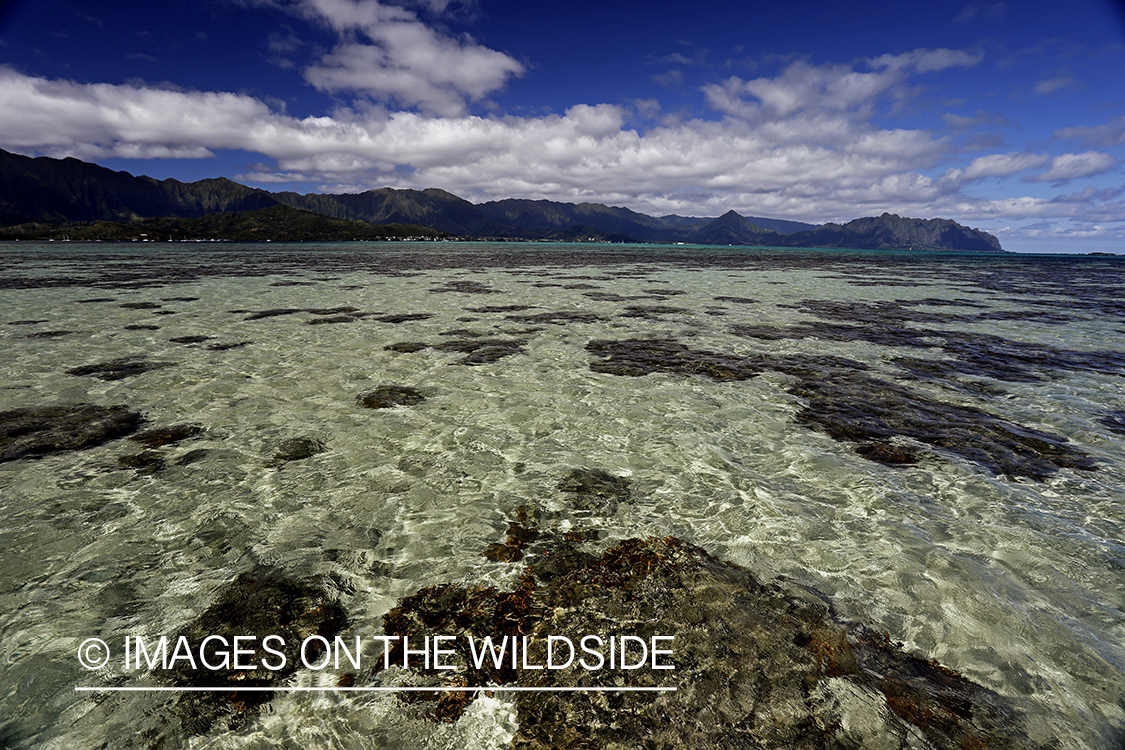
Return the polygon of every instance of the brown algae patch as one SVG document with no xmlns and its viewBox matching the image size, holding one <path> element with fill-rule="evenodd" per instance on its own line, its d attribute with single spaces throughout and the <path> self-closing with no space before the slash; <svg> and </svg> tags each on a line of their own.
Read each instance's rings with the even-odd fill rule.
<svg viewBox="0 0 1125 750">
<path fill-rule="evenodd" d="M 883 633 L 839 619 L 827 597 L 811 589 L 781 581 L 764 582 L 747 569 L 713 557 L 701 548 L 675 537 L 628 539 L 601 552 L 586 546 L 597 534 L 536 529 L 523 514 L 509 525 L 506 544 L 492 545 L 483 555 L 495 561 L 524 561 L 518 583 L 510 590 L 445 583 L 428 586 L 403 599 L 382 618 L 389 651 L 367 678 L 378 682 L 386 665 L 404 665 L 404 636 L 413 645 L 428 637 L 449 635 L 447 669 L 437 669 L 415 656 L 406 662 L 412 672 L 445 691 L 402 693 L 399 698 L 433 721 L 456 722 L 479 693 L 455 688 L 516 686 L 543 690 L 514 694 L 519 726 L 510 746 L 522 750 L 586 750 L 634 747 L 681 749 L 742 747 L 797 748 L 913 747 L 920 741 L 931 748 L 1033 748 L 1018 713 L 1006 699 L 938 664 L 907 653 Z M 520 660 L 477 658 L 473 646 L 486 637 L 508 649 L 524 648 Z M 653 644 L 651 658 L 626 651 L 625 641 Z M 562 641 L 583 645 L 582 662 L 568 658 Z M 610 666 L 606 644 L 629 659 Z"/>
</svg>

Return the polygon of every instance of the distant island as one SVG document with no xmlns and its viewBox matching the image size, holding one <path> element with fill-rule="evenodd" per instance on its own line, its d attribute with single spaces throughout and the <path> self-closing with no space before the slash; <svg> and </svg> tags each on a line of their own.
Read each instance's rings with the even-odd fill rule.
<svg viewBox="0 0 1125 750">
<path fill-rule="evenodd" d="M 313 241 L 454 239 L 616 242 L 974 252 L 1004 252 L 996 236 L 944 219 L 905 218 L 886 213 L 845 223 L 816 225 L 780 219 L 742 216 L 732 210 L 716 218 L 645 215 L 628 209 L 593 203 L 574 204 L 542 200 L 509 199 L 475 204 L 441 189 L 411 190 L 385 188 L 354 194 L 305 194 L 265 191 L 218 177 L 189 183 L 136 176 L 72 158 L 27 157 L 0 150 L 0 240 L 36 240 L 173 241 L 208 240 Z"/>
</svg>

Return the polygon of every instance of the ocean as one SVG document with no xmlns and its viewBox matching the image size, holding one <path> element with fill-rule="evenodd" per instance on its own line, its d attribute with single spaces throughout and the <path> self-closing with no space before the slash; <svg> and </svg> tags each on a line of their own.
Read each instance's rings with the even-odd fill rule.
<svg viewBox="0 0 1125 750">
<path fill-rule="evenodd" d="M 456 721 L 430 721 L 392 692 L 284 692 L 237 722 L 191 727 L 170 706 L 177 695 L 96 689 L 160 684 L 158 670 L 122 662 L 126 638 L 175 636 L 243 573 L 269 568 L 301 580 L 329 580 L 349 638 L 381 633 L 385 615 L 424 586 L 517 586 L 520 567 L 484 553 L 521 517 L 558 531 L 594 531 L 601 549 L 627 539 L 674 536 L 766 579 L 787 580 L 830 599 L 840 619 L 865 625 L 1009 700 L 1026 716 L 1031 741 L 1056 748 L 1119 748 L 1125 736 L 1125 270 L 1125 258 L 544 243 L 130 244 L 8 243 L 0 246 L 0 412 L 91 404 L 139 413 L 148 443 L 125 437 L 0 461 L 0 748 L 148 747 L 154 726 L 169 748 L 504 748 L 519 734 L 519 713 L 510 694 L 481 695 Z M 294 671 L 286 685 L 341 686 L 347 666 Z M 89 669 L 79 657 L 90 638 L 104 643 L 114 657 Z M 379 684 L 375 673 L 362 670 L 346 684 Z M 367 660 L 382 652 L 365 641 Z"/>
</svg>

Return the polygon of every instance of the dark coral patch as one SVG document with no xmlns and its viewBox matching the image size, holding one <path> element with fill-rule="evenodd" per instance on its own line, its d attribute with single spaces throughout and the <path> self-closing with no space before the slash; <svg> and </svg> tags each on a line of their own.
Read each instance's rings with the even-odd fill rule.
<svg viewBox="0 0 1125 750">
<path fill-rule="evenodd" d="M 396 406 L 411 406 L 422 402 L 426 398 L 419 390 L 410 387 L 394 385 L 381 385 L 374 391 L 360 395 L 357 399 L 358 404 L 366 408 L 378 409 L 383 408 L 390 408 Z"/>
<path fill-rule="evenodd" d="M 567 494 L 569 504 L 576 509 L 597 512 L 611 515 L 617 511 L 618 503 L 628 501 L 631 494 L 631 482 L 627 478 L 614 475 L 600 469 L 574 468 L 558 483 L 558 489 Z"/>
<path fill-rule="evenodd" d="M 273 453 L 272 459 L 274 465 L 280 465 L 284 463 L 305 459 L 324 452 L 327 448 L 324 442 L 308 436 L 301 436 L 283 440 L 279 443 Z"/>
<path fill-rule="evenodd" d="M 1125 410 L 1112 412 L 1098 421 L 1109 429 L 1113 432 L 1119 434 L 1125 434 Z"/>
<path fill-rule="evenodd" d="M 507 315 L 506 318 L 523 322 L 539 324 L 591 323 L 601 322 L 602 316 L 592 313 L 573 311 L 556 311 L 532 314 L 518 315 Z"/>
<path fill-rule="evenodd" d="M 433 315 L 428 313 L 407 313 L 405 314 L 396 314 L 376 317 L 373 319 L 381 322 L 394 324 L 411 321 L 425 320 L 433 317 Z"/>
<path fill-rule="evenodd" d="M 384 346 L 384 350 L 389 351 L 393 351 L 401 353 L 410 353 L 420 351 L 424 349 L 429 348 L 429 344 L 421 342 L 398 342 Z"/>
<path fill-rule="evenodd" d="M 141 415 L 125 406 L 99 406 L 90 404 L 17 409 L 0 412 L 0 462 L 45 455 L 50 453 L 88 448 L 133 433 L 143 421 Z"/>
<path fill-rule="evenodd" d="M 471 339 L 459 339 L 442 342 L 433 346 L 436 351 L 464 353 L 466 356 L 459 360 L 459 364 L 476 365 L 493 363 L 503 358 L 523 352 L 524 340 L 516 340 L 492 338 L 473 338 Z"/>
<path fill-rule="evenodd" d="M 494 289 L 483 283 L 469 280 L 455 280 L 443 283 L 441 286 L 434 287 L 429 290 L 432 293 L 451 293 L 474 294 L 489 294 L 500 293 L 500 290 Z"/>
<path fill-rule="evenodd" d="M 54 330 L 50 331 L 45 331 L 28 334 L 24 337 L 31 339 L 41 339 L 56 338 L 73 333 L 75 331 L 69 330 Z"/>
<path fill-rule="evenodd" d="M 151 428 L 130 436 L 130 440 L 140 443 L 150 448 L 156 448 L 177 443 L 192 437 L 202 434 L 204 430 L 202 426 L 197 424 L 178 424 L 165 427 Z"/>
<path fill-rule="evenodd" d="M 1066 438 L 1013 423 L 974 407 L 938 401 L 891 382 L 864 373 L 865 366 L 842 358 L 805 356 L 745 357 L 693 349 L 671 339 L 635 339 L 619 341 L 590 341 L 587 350 L 603 359 L 590 364 L 593 371 L 635 377 L 657 372 L 702 376 L 717 381 L 742 381 L 769 370 L 784 373 L 797 379 L 787 392 L 806 400 L 806 405 L 797 415 L 798 422 L 827 433 L 834 439 L 856 443 L 859 454 L 886 465 L 913 463 L 917 455 L 893 442 L 892 437 L 907 438 L 939 448 L 973 462 L 997 474 L 1043 479 L 1062 468 L 1096 469 L 1096 462 L 1069 444 Z"/>
<path fill-rule="evenodd" d="M 79 376 L 91 375 L 101 380 L 108 381 L 114 381 L 138 375 L 151 370 L 172 366 L 171 362 L 156 362 L 140 359 L 121 358 L 105 362 L 81 366 L 66 370 L 68 374 Z"/>
<path fill-rule="evenodd" d="M 759 374 L 765 370 L 759 360 L 702 350 L 694 350 L 679 342 L 671 339 L 632 339 L 619 341 L 595 340 L 587 343 L 586 350 L 603 358 L 591 364 L 593 371 L 617 375 L 640 376 L 658 372 L 701 375 L 716 380 L 746 380 Z"/>
</svg>

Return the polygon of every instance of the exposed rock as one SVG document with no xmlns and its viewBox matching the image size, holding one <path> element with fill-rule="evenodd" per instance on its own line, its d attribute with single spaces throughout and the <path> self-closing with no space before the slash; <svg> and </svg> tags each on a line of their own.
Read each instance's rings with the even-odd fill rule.
<svg viewBox="0 0 1125 750">
<path fill-rule="evenodd" d="M 512 591 L 442 584 L 422 589 L 384 615 L 384 634 L 400 636 L 455 635 L 455 672 L 424 669 L 415 659 L 410 669 L 448 686 L 514 685 L 555 690 L 517 693 L 518 729 L 511 746 L 520 750 L 767 748 L 787 749 L 902 748 L 1033 748 L 1017 711 L 1002 697 L 933 662 L 906 653 L 886 635 L 839 618 L 825 596 L 795 584 L 760 581 L 754 574 L 675 537 L 627 540 L 599 555 L 583 551 L 574 532 L 567 538 L 545 531 L 533 536 L 522 523 L 509 526 L 509 538 L 531 538 L 527 567 Z M 473 663 L 468 636 L 530 640 L 526 664 L 544 665 L 548 636 L 564 636 L 576 644 L 591 634 L 602 640 L 589 642 L 605 659 L 600 668 L 588 669 L 575 662 L 565 669 L 515 669 L 507 660 Z M 672 653 L 650 657 L 637 669 L 608 668 L 608 637 L 672 637 L 655 645 Z M 477 693 L 452 691 L 403 695 L 403 701 L 430 704 L 423 714 L 436 721 L 455 722 Z M 675 688 L 675 692 L 612 692 L 618 688 Z M 401 641 L 392 642 L 391 662 L 402 662 Z M 563 692 L 557 688 L 592 688 L 610 692 Z M 654 670 L 653 662 L 675 668 Z M 628 659 L 638 664 L 637 650 Z"/>
<path fill-rule="evenodd" d="M 52 452 L 82 449 L 98 445 L 112 439 L 125 436 L 137 430 L 143 420 L 140 414 L 120 405 L 107 407 L 90 404 L 18 409 L 0 412 L 0 461 L 8 461 L 28 457 L 38 457 Z"/>
<path fill-rule="evenodd" d="M 419 390 L 410 387 L 394 385 L 381 385 L 374 391 L 360 395 L 357 399 L 360 406 L 373 409 L 386 408 L 397 406 L 408 406 L 418 404 L 426 398 Z"/>
</svg>

